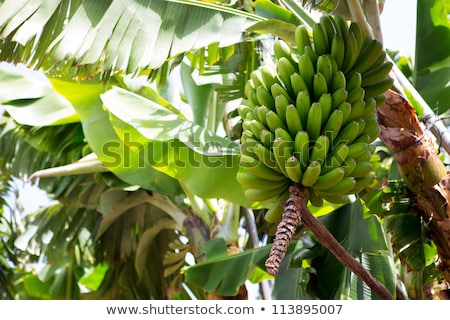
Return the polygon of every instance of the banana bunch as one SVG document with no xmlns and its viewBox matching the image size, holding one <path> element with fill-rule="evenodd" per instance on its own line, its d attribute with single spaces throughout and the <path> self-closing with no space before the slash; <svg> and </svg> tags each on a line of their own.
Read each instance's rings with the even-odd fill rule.
<svg viewBox="0 0 450 320">
<path fill-rule="evenodd" d="M 240 170 L 236 178 L 244 188 L 245 195 L 249 200 L 273 203 L 267 212 L 266 219 L 273 222 L 280 218 L 282 209 L 277 200 L 287 200 L 289 187 L 293 182 L 309 189 L 308 199 L 313 206 L 321 206 L 324 200 L 334 203 L 346 202 L 347 195 L 360 192 L 371 180 L 372 164 L 370 160 L 374 150 L 372 143 L 380 134 L 375 112 L 377 105 L 384 102 L 384 92 L 392 86 L 393 80 L 387 76 L 393 64 L 385 61 L 386 54 L 379 42 L 368 36 L 363 37 L 359 25 L 355 23 L 348 24 L 345 20 L 337 16 L 324 15 L 314 26 L 311 35 L 303 24 L 298 26 L 295 33 L 296 46 L 291 46 L 282 40 L 275 41 L 274 48 L 276 62 L 273 66 L 263 65 L 252 72 L 245 86 L 245 96 L 238 110 L 242 121 Z"/>
</svg>

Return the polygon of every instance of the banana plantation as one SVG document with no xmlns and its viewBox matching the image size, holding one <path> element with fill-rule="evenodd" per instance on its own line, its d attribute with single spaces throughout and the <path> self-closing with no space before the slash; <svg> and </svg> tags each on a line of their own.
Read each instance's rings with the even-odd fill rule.
<svg viewBox="0 0 450 320">
<path fill-rule="evenodd" d="M 103 0 L 0 0 L 0 299 L 186 299 L 205 299 L 450 300 L 450 137 L 447 120 L 450 107 L 450 0 L 417 0 L 415 50 L 413 58 L 384 44 L 381 18 L 386 0 Z M 41 198 L 30 197 L 23 186 L 40 191 Z"/>
</svg>

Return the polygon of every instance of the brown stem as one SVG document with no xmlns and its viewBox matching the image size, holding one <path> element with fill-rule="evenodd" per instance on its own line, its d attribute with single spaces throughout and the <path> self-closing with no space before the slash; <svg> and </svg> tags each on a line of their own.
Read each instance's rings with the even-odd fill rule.
<svg viewBox="0 0 450 320">
<path fill-rule="evenodd" d="M 374 277 L 357 261 L 347 252 L 322 223 L 313 216 L 306 204 L 307 202 L 303 193 L 298 186 L 291 186 L 289 190 L 290 192 L 290 199 L 292 199 L 297 209 L 301 216 L 301 220 L 304 225 L 311 230 L 322 245 L 326 248 L 346 267 L 359 277 L 376 293 L 383 299 L 392 300 L 393 298 L 389 291 Z"/>
</svg>

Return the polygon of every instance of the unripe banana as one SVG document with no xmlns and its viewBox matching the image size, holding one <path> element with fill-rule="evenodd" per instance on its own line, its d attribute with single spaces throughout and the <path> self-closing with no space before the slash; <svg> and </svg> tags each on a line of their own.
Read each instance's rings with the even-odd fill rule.
<svg viewBox="0 0 450 320">
<path fill-rule="evenodd" d="M 360 73 L 356 72 L 351 75 L 351 76 L 347 78 L 347 83 L 346 88 L 349 93 L 355 89 L 360 88 L 361 86 L 362 80 L 362 76 Z"/>
<path fill-rule="evenodd" d="M 263 86 L 261 85 L 257 87 L 256 91 L 256 95 L 259 105 L 264 105 L 269 108 L 269 109 L 274 110 L 275 105 L 274 104 L 274 99 L 270 92 Z"/>
<path fill-rule="evenodd" d="M 322 112 L 320 105 L 318 102 L 313 102 L 308 113 L 307 121 L 306 126 L 306 130 L 309 134 L 310 140 L 314 141 L 315 140 L 319 137 L 321 132 Z"/>
<path fill-rule="evenodd" d="M 381 80 L 377 83 L 373 85 L 367 86 L 364 87 L 365 93 L 365 97 L 368 98 L 376 98 L 377 96 L 382 94 L 392 87 L 393 83 L 394 82 L 392 78 L 388 77 Z"/>
<path fill-rule="evenodd" d="M 266 147 L 270 148 L 275 138 L 275 137 L 274 133 L 265 128 L 259 131 L 259 141 Z"/>
<path fill-rule="evenodd" d="M 299 73 L 300 75 L 303 79 L 307 87 L 308 88 L 312 88 L 313 79 L 315 74 L 314 64 L 313 63 L 311 59 L 307 54 L 304 54 L 299 56 L 299 63 L 298 61 Z"/>
<path fill-rule="evenodd" d="M 379 41 L 375 39 L 371 39 L 370 37 L 365 37 L 358 59 L 352 67 L 350 72 L 357 72 L 362 73 L 366 71 L 372 67 L 377 61 L 383 49 L 382 45 Z"/>
<path fill-rule="evenodd" d="M 335 195 L 325 194 L 321 194 L 321 195 L 325 201 L 326 201 L 333 204 L 341 204 L 348 203 L 350 200 L 348 195 Z"/>
<path fill-rule="evenodd" d="M 271 110 L 266 107 L 267 106 L 262 105 L 253 109 L 253 115 L 255 119 L 256 120 L 263 124 L 265 127 L 269 127 L 268 126 L 266 118 L 266 114 Z"/>
<path fill-rule="evenodd" d="M 286 186 L 286 181 L 284 180 L 276 181 L 264 179 L 257 176 L 251 173 L 245 171 L 241 171 L 236 174 L 236 178 L 239 183 L 246 188 L 250 188 L 262 190 L 270 190 L 282 188 Z"/>
<path fill-rule="evenodd" d="M 327 155 L 330 147 L 330 141 L 327 135 L 322 135 L 317 138 L 317 139 L 314 144 L 313 148 L 311 149 L 310 156 L 310 161 L 316 161 L 320 163 L 321 165 L 325 160 Z"/>
<path fill-rule="evenodd" d="M 280 220 L 284 210 L 284 207 L 277 201 L 275 201 L 272 206 L 268 209 L 264 216 L 265 220 L 269 223 L 274 223 Z"/>
<path fill-rule="evenodd" d="M 319 56 L 330 52 L 330 47 L 327 35 L 322 27 L 320 23 L 315 23 L 313 26 L 313 36 L 314 48 L 316 52 Z"/>
<path fill-rule="evenodd" d="M 286 118 L 287 128 L 291 136 L 295 138 L 296 133 L 303 130 L 302 124 L 301 121 L 300 116 L 295 106 L 291 104 L 286 109 Z"/>
<path fill-rule="evenodd" d="M 289 104 L 290 104 L 288 99 L 284 96 L 282 95 L 278 95 L 280 96 L 275 97 L 275 110 L 281 120 L 285 123 L 286 123 L 286 109 Z"/>
<path fill-rule="evenodd" d="M 369 98 L 364 102 L 366 102 L 366 106 L 363 113 L 361 114 L 361 118 L 366 119 L 372 116 L 376 111 L 376 100 L 373 98 Z"/>
<path fill-rule="evenodd" d="M 348 157 L 348 153 L 349 147 L 345 144 L 339 144 L 339 145 L 332 149 L 331 153 L 328 154 L 326 159 L 324 163 L 322 165 L 322 174 L 325 174 L 334 169 L 342 165 L 347 158 Z"/>
<path fill-rule="evenodd" d="M 307 91 L 310 89 L 309 88 L 302 76 L 298 73 L 295 73 L 290 76 L 290 78 L 292 87 L 294 92 L 294 96 L 296 96 L 302 91 Z"/>
<path fill-rule="evenodd" d="M 358 58 L 359 54 L 357 41 L 353 33 L 349 33 L 346 39 L 345 40 L 345 51 L 344 60 L 342 66 L 342 71 L 346 74 L 348 73 L 350 69 L 351 69 Z"/>
<path fill-rule="evenodd" d="M 274 111 L 270 110 L 270 111 L 266 113 L 266 120 L 270 131 L 275 132 L 275 129 L 280 128 L 286 129 L 286 127 L 283 122 L 280 118 Z"/>
<path fill-rule="evenodd" d="M 265 129 L 264 125 L 260 122 L 256 120 L 249 120 L 249 128 L 250 130 L 257 139 L 261 141 L 261 139 L 260 132 L 264 129 Z M 247 120 L 243 122 L 246 123 L 247 121 Z"/>
<path fill-rule="evenodd" d="M 344 173 L 345 173 L 344 169 L 342 167 L 338 167 L 324 174 L 320 175 L 315 183 L 313 184 L 311 188 L 321 191 L 322 190 L 326 190 L 337 185 L 344 177 Z"/>
<path fill-rule="evenodd" d="M 357 137 L 359 133 L 359 122 L 354 120 L 347 123 L 341 130 L 333 142 L 335 144 L 342 143 L 351 144 Z"/>
<path fill-rule="evenodd" d="M 353 158 L 348 158 L 343 162 L 342 167 L 343 167 L 345 171 L 344 175 L 347 177 L 351 176 L 354 169 L 355 169 L 357 161 Z"/>
<path fill-rule="evenodd" d="M 279 172 L 282 173 L 281 169 L 279 168 L 277 164 L 274 156 L 271 150 L 260 143 L 256 143 L 253 148 L 253 152 L 256 157 L 259 161 L 263 162 L 265 166 L 269 168 Z"/>
<path fill-rule="evenodd" d="M 366 123 L 364 131 L 365 134 L 369 135 L 370 139 L 370 142 L 374 141 L 379 135 L 380 133 L 380 129 L 377 121 L 375 113 L 374 115 L 365 119 Z"/>
<path fill-rule="evenodd" d="M 364 100 L 365 94 L 365 90 L 359 86 L 351 91 L 349 91 L 348 96 L 346 101 L 352 104 L 356 103 L 357 101 Z"/>
<path fill-rule="evenodd" d="M 263 163 L 261 161 L 257 160 L 252 157 L 245 155 L 241 155 L 240 160 L 240 165 L 247 171 L 261 178 L 274 181 L 278 181 L 285 180 L 284 176 L 278 172 L 269 168 Z"/>
<path fill-rule="evenodd" d="M 262 77 L 261 72 L 259 69 L 255 69 L 250 75 L 250 79 L 251 79 L 253 83 L 253 87 L 256 89 L 260 86 L 266 87 L 264 88 L 268 89 L 265 85 Z"/>
<path fill-rule="evenodd" d="M 287 159 L 285 165 L 287 177 L 296 183 L 299 183 L 302 177 L 302 172 L 299 160 L 293 155 Z"/>
<path fill-rule="evenodd" d="M 321 164 L 317 161 L 311 161 L 303 173 L 301 181 L 301 184 L 306 187 L 310 187 L 316 182 L 320 175 L 321 171 Z"/>
<path fill-rule="evenodd" d="M 327 38 L 331 44 L 331 40 L 334 34 L 336 34 L 338 28 L 335 22 L 331 16 L 327 14 L 323 14 L 320 18 L 320 24 L 327 36 Z"/>
<path fill-rule="evenodd" d="M 332 106 L 332 98 L 330 94 L 329 93 L 325 93 L 320 96 L 318 101 L 320 105 L 322 112 L 322 118 L 321 125 L 324 126 L 329 117 Z"/>
<path fill-rule="evenodd" d="M 308 199 L 311 205 L 315 207 L 322 207 L 323 205 L 323 197 L 317 193 L 316 192 L 314 189 L 310 189 L 309 193 L 308 194 Z"/>
<path fill-rule="evenodd" d="M 322 130 L 322 135 L 324 135 L 328 136 L 329 140 L 332 141 L 336 138 L 343 124 L 343 113 L 341 110 L 337 109 L 332 112 L 324 126 Z"/>
<path fill-rule="evenodd" d="M 300 91 L 297 96 L 296 101 L 296 108 L 300 117 L 301 122 L 304 129 L 305 127 L 306 129 L 308 116 L 311 105 L 311 100 L 309 92 L 307 90 L 303 91 Z"/>
<path fill-rule="evenodd" d="M 287 176 L 286 167 L 286 162 L 288 158 L 292 155 L 293 151 L 293 145 L 291 141 L 285 141 L 283 138 L 279 137 L 274 140 L 272 148 L 273 153 L 278 166 L 281 170 L 285 176 Z"/>
<path fill-rule="evenodd" d="M 363 41 L 363 37 L 362 32 L 360 26 L 357 22 L 352 21 L 350 24 L 349 29 L 349 33 L 352 33 L 355 37 L 357 45 L 357 51 L 360 52 L 362 48 Z"/>
<path fill-rule="evenodd" d="M 276 97 L 280 95 L 284 95 L 288 100 L 291 103 L 293 103 L 292 99 L 288 92 L 278 83 L 274 83 L 271 87 L 271 91 L 272 97 Z"/>
<path fill-rule="evenodd" d="M 333 92 L 337 90 L 342 88 L 345 89 L 347 88 L 347 80 L 343 72 L 339 70 L 339 71 L 333 74 L 333 78 L 332 82 L 331 89 Z"/>
<path fill-rule="evenodd" d="M 351 193 L 355 193 L 355 194 L 359 193 L 373 181 L 373 176 L 370 174 L 367 175 L 362 177 L 356 178 L 356 182 L 354 187 L 351 191 Z"/>
<path fill-rule="evenodd" d="M 238 108 L 238 112 L 241 119 L 245 119 L 247 114 L 250 112 L 252 112 L 253 108 L 244 104 L 240 104 Z"/>
<path fill-rule="evenodd" d="M 244 90 L 245 97 L 249 98 L 251 94 L 252 91 L 253 93 L 256 89 L 256 87 L 254 85 L 252 80 L 250 79 L 245 83 Z"/>
<path fill-rule="evenodd" d="M 342 17 L 338 15 L 337 15 L 335 16 L 334 17 L 335 23 L 337 27 L 337 29 L 342 36 L 343 39 L 347 39 L 349 32 L 349 27 L 346 20 Z"/>
<path fill-rule="evenodd" d="M 280 39 L 276 41 L 275 41 L 273 46 L 274 52 L 275 57 L 279 60 L 282 58 L 286 58 L 290 61 L 292 65 L 296 65 L 298 63 L 294 59 L 293 51 L 290 45 L 285 42 L 284 40 Z"/>
<path fill-rule="evenodd" d="M 291 82 L 291 75 L 297 72 L 296 68 L 295 68 L 287 58 L 283 57 L 278 60 L 276 67 L 278 75 L 281 80 L 286 88 L 289 94 L 293 96 L 294 92 Z"/>
<path fill-rule="evenodd" d="M 331 55 L 334 59 L 336 62 L 338 69 L 341 70 L 344 58 L 345 52 L 345 44 L 341 34 L 337 33 L 333 35 L 331 46 Z"/>
<path fill-rule="evenodd" d="M 311 46 L 311 43 L 308 31 L 305 25 L 302 24 L 297 27 L 295 31 L 295 40 L 297 48 L 299 55 L 302 55 L 304 52 L 304 48 L 307 46 Z"/>
<path fill-rule="evenodd" d="M 348 146 L 348 157 L 354 158 L 358 158 L 359 157 L 369 150 L 368 144 L 363 142 L 359 142 L 357 143 L 352 143 L 352 144 Z"/>
<path fill-rule="evenodd" d="M 252 201 L 263 201 L 270 200 L 274 198 L 278 198 L 281 193 L 283 193 L 287 186 L 286 187 L 282 189 L 278 188 L 270 190 L 268 190 L 252 189 L 252 188 L 244 190 L 244 194 L 246 198 Z"/>
<path fill-rule="evenodd" d="M 322 55 L 318 57 L 316 70 L 324 75 L 325 79 L 326 79 L 327 87 L 331 87 L 333 75 L 333 63 L 332 63 L 330 55 L 326 54 L 328 55 Z"/>
<path fill-rule="evenodd" d="M 358 100 L 358 101 L 352 103 L 351 112 L 351 113 L 347 121 L 357 120 L 361 118 L 362 118 L 362 114 L 364 113 L 366 107 L 366 103 L 362 100 Z"/>
<path fill-rule="evenodd" d="M 375 68 L 371 68 L 369 71 L 362 73 L 362 80 L 361 85 L 364 87 L 374 85 L 378 83 L 381 80 L 387 77 L 389 73 L 392 68 L 393 64 L 393 63 L 389 61 L 387 62 L 382 63 Z"/>
<path fill-rule="evenodd" d="M 367 175 L 371 172 L 373 167 L 372 162 L 366 161 L 357 161 L 356 165 L 352 173 L 352 176 L 355 178 L 359 178 Z"/>
<path fill-rule="evenodd" d="M 344 88 L 339 88 L 332 93 L 332 109 L 336 109 L 341 104 L 347 100 L 348 94 L 347 90 Z"/>
<path fill-rule="evenodd" d="M 318 72 L 314 75 L 313 80 L 313 86 L 314 98 L 315 98 L 317 102 L 318 100 L 322 94 L 328 93 L 328 89 L 327 82 L 323 74 L 319 72 Z"/>
<path fill-rule="evenodd" d="M 358 143 L 362 142 L 367 144 L 373 142 L 373 141 L 369 135 L 364 133 L 362 134 L 361 134 L 355 139 L 353 143 Z"/>
<path fill-rule="evenodd" d="M 292 145 L 293 144 L 293 140 L 289 132 L 284 129 L 280 127 L 279 127 L 274 130 L 275 132 L 275 139 L 280 138 L 287 142 L 288 142 Z"/>
<path fill-rule="evenodd" d="M 341 195 L 350 194 L 353 188 L 355 187 L 356 183 L 356 179 L 353 177 L 344 177 L 339 183 L 334 186 L 324 190 L 321 190 L 321 193 L 325 195 Z"/>
<path fill-rule="evenodd" d="M 302 171 L 302 172 L 305 170 L 309 163 L 309 149 L 310 141 L 308 133 L 305 131 L 299 131 L 296 135 L 294 141 L 294 153 L 295 155 L 299 160 Z"/>
<path fill-rule="evenodd" d="M 348 120 L 351 113 L 351 104 L 347 102 L 343 102 L 338 108 L 338 110 L 342 111 L 343 115 L 343 124 L 346 124 Z"/>
<path fill-rule="evenodd" d="M 278 76 L 276 72 L 271 66 L 267 65 L 262 65 L 264 66 L 259 67 L 260 73 L 261 71 L 261 76 L 265 85 L 266 88 L 271 88 L 273 84 L 278 83 L 279 83 Z"/>
</svg>

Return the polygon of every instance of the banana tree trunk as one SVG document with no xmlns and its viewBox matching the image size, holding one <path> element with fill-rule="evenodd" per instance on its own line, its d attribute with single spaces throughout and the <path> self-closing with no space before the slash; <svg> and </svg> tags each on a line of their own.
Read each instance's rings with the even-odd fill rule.
<svg viewBox="0 0 450 320">
<path fill-rule="evenodd" d="M 441 263 L 440 267 L 447 282 L 450 282 L 450 177 L 447 173 L 444 165 L 435 152 L 435 147 L 432 141 L 425 133 L 410 103 L 400 95 L 392 91 L 387 91 L 387 101 L 377 109 L 378 121 L 381 131 L 380 138 L 393 153 L 401 175 L 409 189 L 415 193 L 419 211 L 430 232 L 437 247 Z"/>
</svg>

